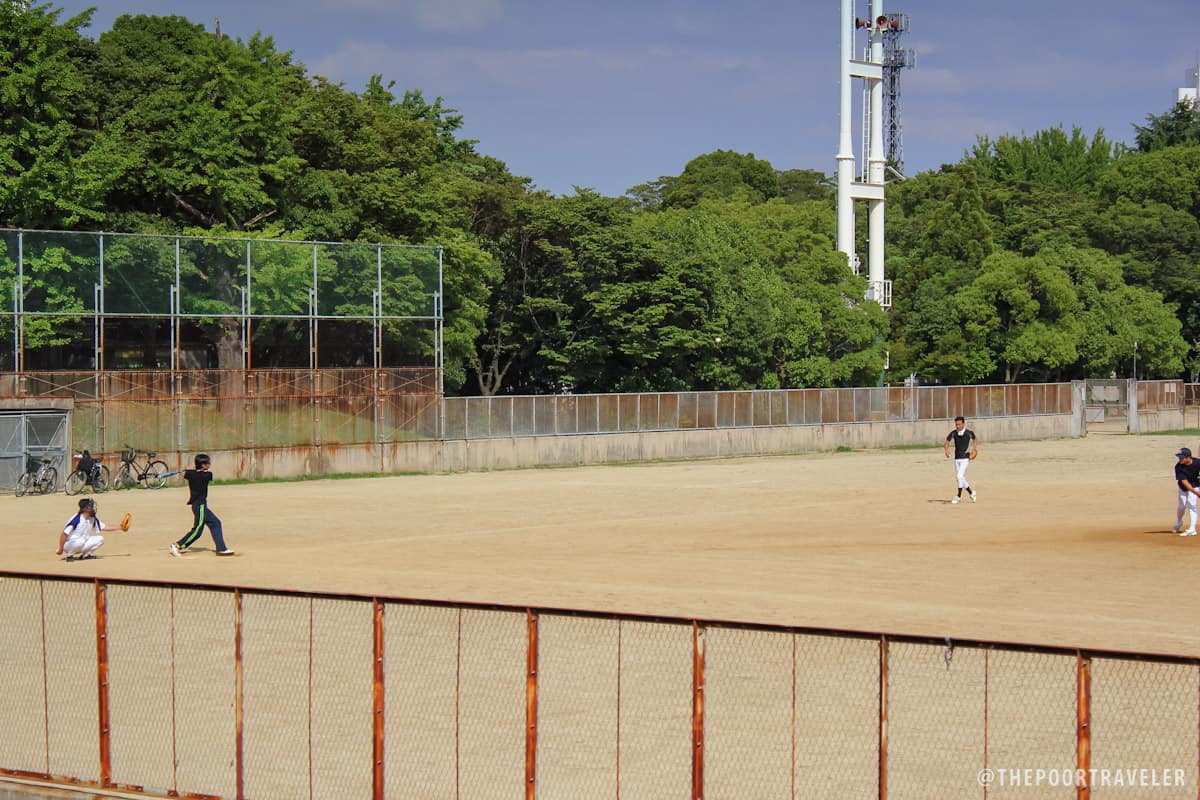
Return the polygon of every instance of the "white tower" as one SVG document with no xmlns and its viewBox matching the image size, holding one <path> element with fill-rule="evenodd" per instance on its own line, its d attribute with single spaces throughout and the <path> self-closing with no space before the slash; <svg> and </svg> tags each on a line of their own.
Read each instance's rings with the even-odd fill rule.
<svg viewBox="0 0 1200 800">
<path fill-rule="evenodd" d="M 851 266 L 857 275 L 861 263 L 855 241 L 855 200 L 865 200 L 868 204 L 868 287 L 866 299 L 878 301 L 885 309 L 891 306 L 891 281 L 885 280 L 884 265 L 885 213 L 884 208 L 885 157 L 883 129 L 883 31 L 891 24 L 883 9 L 883 0 L 870 0 L 870 20 L 854 16 L 854 0 L 841 0 L 840 31 L 840 133 L 837 160 L 837 248 L 848 255 Z M 866 182 L 856 182 L 856 159 L 853 149 L 852 81 L 855 77 L 867 81 L 869 88 L 869 106 L 866 163 Z M 854 34 L 858 28 L 866 28 L 871 45 L 866 59 L 855 59 L 854 54 Z"/>
</svg>

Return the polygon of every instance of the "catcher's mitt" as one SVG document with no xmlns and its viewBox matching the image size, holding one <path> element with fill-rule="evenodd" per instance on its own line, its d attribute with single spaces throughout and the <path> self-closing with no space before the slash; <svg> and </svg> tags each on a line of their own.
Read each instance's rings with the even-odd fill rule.
<svg viewBox="0 0 1200 800">
<path fill-rule="evenodd" d="M 120 522 L 120 527 L 122 531 L 128 531 L 130 527 L 132 519 L 131 513 L 125 513 Z"/>
</svg>

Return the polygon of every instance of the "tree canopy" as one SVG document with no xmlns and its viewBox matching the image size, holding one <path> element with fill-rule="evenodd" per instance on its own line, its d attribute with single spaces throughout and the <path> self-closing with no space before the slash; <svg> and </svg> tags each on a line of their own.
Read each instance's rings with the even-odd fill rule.
<svg viewBox="0 0 1200 800">
<path fill-rule="evenodd" d="M 435 244 L 444 248 L 445 375 L 447 390 L 484 394 L 864 385 L 907 378 L 950 383 L 1055 380 L 1129 373 L 1135 346 L 1141 376 L 1165 377 L 1200 373 L 1200 112 L 1184 103 L 1134 126 L 1134 148 L 1073 128 L 980 139 L 958 162 L 888 186 L 888 274 L 895 282 L 891 313 L 864 298 L 866 285 L 835 249 L 834 183 L 819 170 L 777 167 L 751 154 L 722 149 L 692 157 L 677 174 L 648 181 L 615 198 L 584 189 L 560 197 L 541 190 L 462 136 L 463 116 L 445 102 L 376 74 L 358 91 L 313 74 L 265 33 L 243 39 L 220 37 L 180 16 L 125 15 L 93 39 L 83 34 L 89 12 L 66 19 L 52 5 L 0 4 L 0 226 L 141 233 L 238 234 L 268 243 L 273 238 Z M 85 257 L 60 246 L 26 253 L 29 300 L 68 314 L 83 310 Z M 313 267 L 283 250 L 267 250 L 257 302 L 280 313 L 302 312 L 298 289 Z M 234 307 L 238 291 L 226 265 L 238 260 L 213 243 L 186 253 L 184 280 L 204 283 L 206 309 Z M 352 254 L 321 260 L 321 279 L 334 308 L 362 311 L 372 265 Z M 152 263 L 151 240 L 128 240 L 106 255 L 116 263 Z M 26 335 L 46 347 L 70 343 L 71 331 L 33 324 Z M 0 237 L 0 285 L 10 285 L 11 242 Z M 237 330 L 216 324 L 207 331 L 219 348 L 234 341 Z M 335 352 L 350 360 L 365 340 L 348 333 Z M 173 279 L 149 270 L 143 280 L 157 292 Z"/>
</svg>

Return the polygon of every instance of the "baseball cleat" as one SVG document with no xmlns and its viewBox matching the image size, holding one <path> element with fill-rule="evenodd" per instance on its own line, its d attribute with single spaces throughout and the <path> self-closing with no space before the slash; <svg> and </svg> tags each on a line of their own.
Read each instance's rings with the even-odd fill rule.
<svg viewBox="0 0 1200 800">
<path fill-rule="evenodd" d="M 1179 533 L 1182 527 L 1182 521 L 1177 521 L 1172 528 L 1172 532 Z"/>
<path fill-rule="evenodd" d="M 171 543 L 169 547 L 169 551 L 171 555 L 177 558 L 182 556 L 182 553 L 177 543 Z"/>
<path fill-rule="evenodd" d="M 953 504 L 958 504 L 962 501 L 960 497 L 956 497 L 951 500 L 952 505 Z"/>
<path fill-rule="evenodd" d="M 1192 530 L 1185 531 L 1178 534 L 1181 536 L 1196 536 L 1198 531 Z"/>
<path fill-rule="evenodd" d="M 224 550 L 216 551 L 216 556 L 232 556 L 236 554 L 234 550 L 228 548 Z"/>
<path fill-rule="evenodd" d="M 976 492 L 972 491 L 970 494 L 970 498 L 972 502 L 976 502 L 977 497 Z"/>
</svg>

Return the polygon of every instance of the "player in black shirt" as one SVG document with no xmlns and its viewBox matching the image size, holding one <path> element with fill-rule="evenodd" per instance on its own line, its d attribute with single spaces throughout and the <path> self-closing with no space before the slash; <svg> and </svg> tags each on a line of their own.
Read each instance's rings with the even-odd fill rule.
<svg viewBox="0 0 1200 800">
<path fill-rule="evenodd" d="M 945 457 L 950 458 L 953 450 L 953 454 L 957 480 L 957 493 L 951 502 L 956 505 L 961 502 L 962 492 L 966 490 L 972 502 L 976 502 L 976 492 L 971 488 L 966 479 L 966 471 L 971 459 L 977 455 L 977 438 L 975 433 L 965 427 L 965 418 L 958 415 L 955 419 L 955 429 L 947 435 L 944 445 Z"/>
<path fill-rule="evenodd" d="M 1178 491 L 1177 520 L 1172 530 L 1183 536 L 1195 536 L 1197 532 L 1197 497 L 1200 493 L 1200 463 L 1193 458 L 1189 448 L 1183 447 L 1175 454 L 1178 460 L 1174 470 Z M 1190 512 L 1190 524 L 1186 530 L 1182 530 L 1184 509 Z"/>
<path fill-rule="evenodd" d="M 194 458 L 195 469 L 184 471 L 184 476 L 189 486 L 189 498 L 187 503 L 192 506 L 194 518 L 192 528 L 179 540 L 171 544 L 169 550 L 173 556 L 180 557 L 203 533 L 204 525 L 208 526 L 214 542 L 217 556 L 231 556 L 236 553 L 227 547 L 223 538 L 221 521 L 208 506 L 207 501 L 208 486 L 213 477 L 210 470 L 211 460 L 207 454 L 199 454 Z"/>
</svg>

